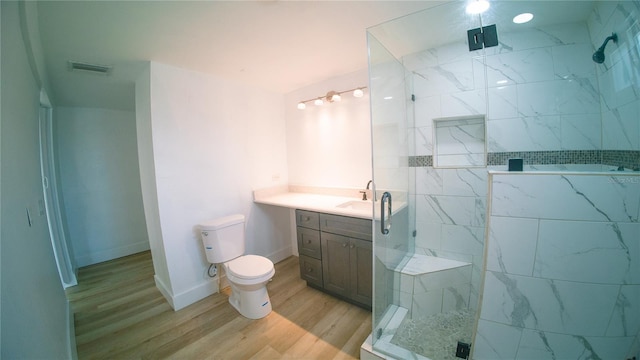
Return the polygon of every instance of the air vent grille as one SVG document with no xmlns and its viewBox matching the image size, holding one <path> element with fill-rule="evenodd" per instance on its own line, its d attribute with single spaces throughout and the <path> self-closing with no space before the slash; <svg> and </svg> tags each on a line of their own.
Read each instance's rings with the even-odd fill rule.
<svg viewBox="0 0 640 360">
<path fill-rule="evenodd" d="M 71 71 L 80 71 L 89 72 L 97 74 L 107 75 L 111 73 L 113 67 L 103 65 L 86 63 L 84 62 L 72 61 L 68 61 L 68 69 Z"/>
</svg>

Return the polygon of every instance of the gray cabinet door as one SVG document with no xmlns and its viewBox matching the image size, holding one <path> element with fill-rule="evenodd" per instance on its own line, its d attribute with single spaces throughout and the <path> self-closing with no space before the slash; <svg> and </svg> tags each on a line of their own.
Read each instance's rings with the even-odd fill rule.
<svg viewBox="0 0 640 360">
<path fill-rule="evenodd" d="M 372 305 L 372 242 L 353 238 L 350 241 L 350 289 L 351 291 L 350 298 L 360 303 L 370 306 Z"/>
<path fill-rule="evenodd" d="M 350 239 L 344 236 L 327 233 L 321 233 L 322 258 L 323 274 L 323 283 L 326 290 L 345 297 L 349 297 L 350 289 L 350 253 L 349 249 Z"/>
</svg>

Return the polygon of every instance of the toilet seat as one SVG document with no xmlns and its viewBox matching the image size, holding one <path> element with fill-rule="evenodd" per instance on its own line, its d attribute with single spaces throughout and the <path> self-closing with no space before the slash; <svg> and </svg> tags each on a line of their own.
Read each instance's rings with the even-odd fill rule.
<svg viewBox="0 0 640 360">
<path fill-rule="evenodd" d="M 274 275 L 274 264 L 267 258 L 262 256 L 252 255 L 245 255 L 234 259 L 226 263 L 226 267 L 229 274 L 239 279 L 246 280 L 260 279 L 269 274 L 269 278 Z"/>
</svg>

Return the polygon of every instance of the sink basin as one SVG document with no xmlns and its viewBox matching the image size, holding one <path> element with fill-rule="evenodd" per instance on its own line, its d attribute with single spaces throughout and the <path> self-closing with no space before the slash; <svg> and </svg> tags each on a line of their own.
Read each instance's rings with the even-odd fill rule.
<svg viewBox="0 0 640 360">
<path fill-rule="evenodd" d="M 356 200 L 352 200 L 354 201 L 350 201 L 337 205 L 338 208 L 349 209 L 361 211 L 371 211 L 372 209 L 372 204 L 370 201 Z"/>
</svg>

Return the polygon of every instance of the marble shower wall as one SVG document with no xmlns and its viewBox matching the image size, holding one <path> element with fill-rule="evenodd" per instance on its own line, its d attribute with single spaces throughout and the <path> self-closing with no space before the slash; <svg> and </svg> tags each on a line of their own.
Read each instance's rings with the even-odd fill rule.
<svg viewBox="0 0 640 360">
<path fill-rule="evenodd" d="M 526 173 L 493 173 L 488 176 L 492 186 L 490 198 L 489 238 L 487 242 L 487 260 L 482 304 L 474 348 L 474 359 L 576 359 L 581 358 L 604 359 L 625 359 L 638 354 L 640 347 L 639 335 L 640 321 L 640 174 L 583 174 L 562 175 Z"/>
</svg>

